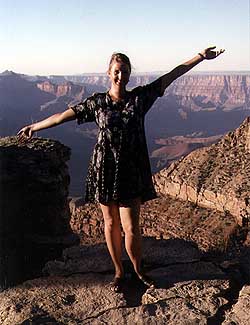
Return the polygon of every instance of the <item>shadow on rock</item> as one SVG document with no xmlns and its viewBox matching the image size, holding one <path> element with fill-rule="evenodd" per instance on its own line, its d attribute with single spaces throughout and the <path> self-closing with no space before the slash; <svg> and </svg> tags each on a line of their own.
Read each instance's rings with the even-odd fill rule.
<svg viewBox="0 0 250 325">
<path fill-rule="evenodd" d="M 189 282 L 197 280 L 229 280 L 228 274 L 216 263 L 212 261 L 206 261 L 204 252 L 200 251 L 195 243 L 179 239 L 171 239 L 167 240 L 143 237 L 143 268 L 144 272 L 154 279 L 158 289 L 168 289 L 181 282 Z M 111 275 L 107 278 L 112 280 L 113 270 L 113 265 L 107 249 L 106 244 L 95 244 L 97 245 L 80 246 L 76 246 L 68 248 L 63 251 L 62 259 L 48 262 L 43 269 L 44 275 L 67 277 L 70 281 L 70 277 L 79 274 L 92 274 L 91 281 L 93 285 L 100 282 L 103 276 Z M 148 289 L 145 285 L 135 279 L 135 274 L 131 263 L 124 249 L 123 250 L 123 262 L 126 278 L 123 293 L 127 306 L 137 306 L 141 304 L 142 297 Z M 88 278 L 88 284 L 90 284 L 90 278 Z M 82 281 L 85 281 L 83 276 Z"/>
</svg>

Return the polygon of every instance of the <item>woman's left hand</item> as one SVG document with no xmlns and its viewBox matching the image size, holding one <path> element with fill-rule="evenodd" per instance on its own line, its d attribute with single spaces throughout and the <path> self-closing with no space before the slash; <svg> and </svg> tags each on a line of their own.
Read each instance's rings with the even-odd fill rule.
<svg viewBox="0 0 250 325">
<path fill-rule="evenodd" d="M 207 48 L 201 52 L 200 53 L 204 58 L 208 60 L 213 59 L 217 57 L 225 51 L 225 49 L 221 49 L 217 51 L 212 51 L 217 47 L 215 46 Z"/>
</svg>

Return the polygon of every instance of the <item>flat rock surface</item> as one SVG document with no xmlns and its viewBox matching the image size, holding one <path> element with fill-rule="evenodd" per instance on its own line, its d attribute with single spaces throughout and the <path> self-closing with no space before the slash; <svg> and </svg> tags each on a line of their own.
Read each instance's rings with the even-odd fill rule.
<svg viewBox="0 0 250 325">
<path fill-rule="evenodd" d="M 192 324 L 207 324 L 207 319 L 212 316 L 215 315 L 219 308 L 227 302 L 223 297 L 220 297 L 221 292 L 229 286 L 227 281 L 197 281 L 183 282 L 177 283 L 176 285 L 168 289 L 148 289 L 142 297 L 142 305 L 130 308 L 121 308 L 117 310 L 108 310 L 97 317 L 90 318 L 83 324 L 142 324 L 171 324 L 175 325 Z"/>
<path fill-rule="evenodd" d="M 226 318 L 224 322 L 223 321 L 223 325 L 249 325 L 250 323 L 250 287 L 249 285 L 245 285 L 240 292 L 238 300 L 231 310 L 226 316 Z"/>
<path fill-rule="evenodd" d="M 21 324 L 135 324 L 208 324 L 209 320 L 217 319 L 222 309 L 228 302 L 224 292 L 230 289 L 230 283 L 228 275 L 215 263 L 203 260 L 203 255 L 194 244 L 180 240 L 160 240 L 144 238 L 145 255 L 144 260 L 146 271 L 156 281 L 156 288 L 148 288 L 133 277 L 132 273 L 126 277 L 122 293 L 113 293 L 110 283 L 114 273 L 104 244 L 82 247 L 73 247 L 64 251 L 61 261 L 50 261 L 45 267 L 45 272 L 48 276 L 27 281 L 16 287 L 0 292 L 0 323 L 4 325 Z M 60 262 L 62 267 L 57 267 Z"/>
<path fill-rule="evenodd" d="M 46 317 L 52 321 L 52 324 L 75 324 L 87 318 L 100 313 L 110 308 L 118 308 L 125 305 L 125 301 L 121 294 L 112 293 L 107 285 L 111 280 L 111 275 L 104 275 L 100 276 L 93 274 L 86 274 L 73 276 L 67 278 L 63 277 L 47 277 L 28 281 L 21 285 L 15 288 L 7 290 L 0 294 L 1 303 L 0 308 L 0 323 L 3 325 L 20 324 L 27 320 L 33 320 L 35 324 L 43 324 L 41 319 Z"/>
<path fill-rule="evenodd" d="M 87 273 L 91 272 L 95 273 L 112 272 L 113 266 L 110 256 L 107 249 L 106 244 L 95 244 L 97 245 L 77 246 L 65 249 L 61 260 L 51 261 L 47 262 L 43 270 L 45 274 L 52 275 L 69 275 L 73 273 Z M 200 252 L 196 245 L 191 242 L 187 242 L 181 239 L 163 240 L 157 240 L 153 238 L 143 238 L 143 265 L 149 269 L 159 266 L 170 265 L 174 263 L 181 264 L 185 264 L 199 261 L 202 256 L 202 252 Z M 124 249 L 123 250 L 123 260 L 126 265 L 130 263 Z"/>
</svg>

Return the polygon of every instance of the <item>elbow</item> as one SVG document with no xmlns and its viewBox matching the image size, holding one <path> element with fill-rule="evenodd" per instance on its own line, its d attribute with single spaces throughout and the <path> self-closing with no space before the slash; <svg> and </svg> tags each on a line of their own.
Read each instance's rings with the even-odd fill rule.
<svg viewBox="0 0 250 325">
<path fill-rule="evenodd" d="M 57 124 L 59 124 L 69 121 L 75 120 L 76 118 L 75 112 L 71 109 L 67 109 L 67 110 L 61 113 L 56 114 L 56 118 Z"/>
</svg>

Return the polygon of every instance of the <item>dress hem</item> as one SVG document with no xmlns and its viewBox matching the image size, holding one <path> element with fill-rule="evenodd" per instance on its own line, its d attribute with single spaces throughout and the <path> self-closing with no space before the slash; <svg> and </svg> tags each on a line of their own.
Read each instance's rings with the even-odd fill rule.
<svg viewBox="0 0 250 325">
<path fill-rule="evenodd" d="M 129 201 L 139 198 L 141 198 L 141 204 L 143 204 L 148 201 L 155 199 L 159 198 L 158 197 L 156 193 L 151 193 L 151 195 L 147 195 L 141 196 L 143 195 L 137 195 L 133 197 L 124 199 L 114 199 L 106 200 L 98 199 L 89 199 L 85 198 L 84 202 L 87 203 L 102 204 L 106 204 L 112 202 L 117 202 L 119 205 L 124 204 L 126 205 Z"/>
</svg>

